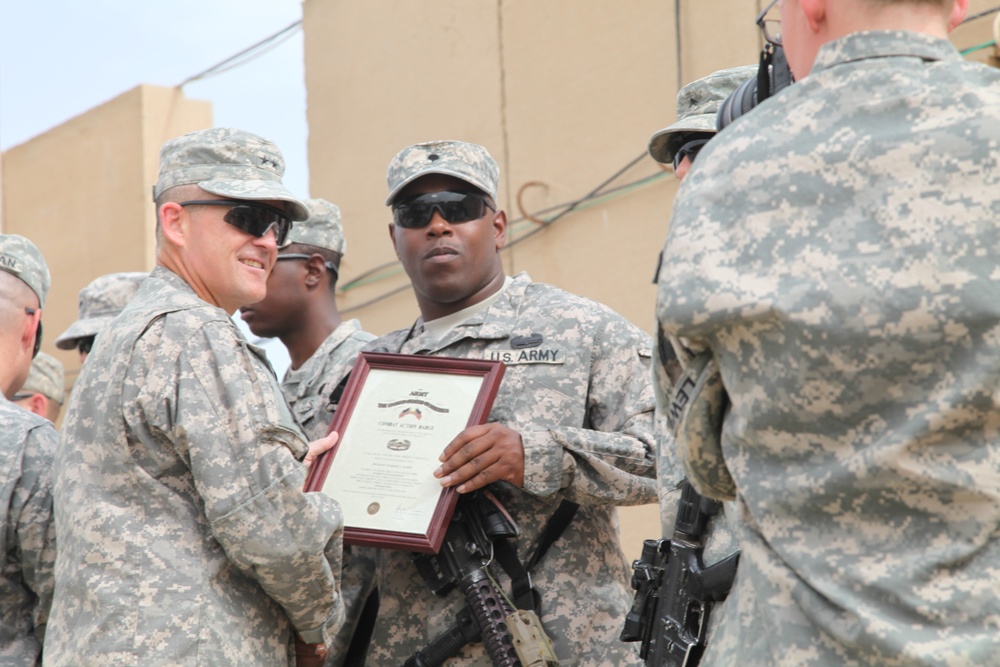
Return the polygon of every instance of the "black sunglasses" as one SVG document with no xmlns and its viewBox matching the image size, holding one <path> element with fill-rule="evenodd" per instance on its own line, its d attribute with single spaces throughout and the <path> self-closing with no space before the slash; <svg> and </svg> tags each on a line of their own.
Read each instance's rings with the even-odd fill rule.
<svg viewBox="0 0 1000 667">
<path fill-rule="evenodd" d="M 311 255 L 303 253 L 286 253 L 277 255 L 276 259 L 277 261 L 293 259 L 297 259 L 306 260 L 310 259 L 315 255 Z M 340 276 L 337 267 L 330 261 L 324 260 L 324 264 L 328 270 L 333 272 L 335 276 Z"/>
<path fill-rule="evenodd" d="M 223 219 L 228 223 L 249 234 L 258 238 L 264 237 L 271 228 L 275 229 L 276 242 L 279 247 L 283 246 L 292 227 L 292 222 L 284 211 L 262 203 L 239 200 L 192 200 L 178 203 L 181 207 L 198 205 L 231 207 Z"/>
<path fill-rule="evenodd" d="M 77 340 L 76 348 L 80 354 L 84 353 L 88 354 L 91 352 L 96 336 L 89 336 Z"/>
<path fill-rule="evenodd" d="M 683 144 L 675 153 L 673 159 L 673 166 L 676 171 L 684 157 L 688 157 L 692 163 L 704 145 L 707 144 L 710 138 L 703 138 L 690 140 Z"/>
<path fill-rule="evenodd" d="M 441 191 L 423 194 L 397 202 L 392 205 L 394 222 L 397 226 L 408 229 L 418 229 L 426 227 L 433 218 L 435 209 L 449 224 L 462 223 L 482 218 L 488 209 L 495 212 L 495 208 L 490 204 L 486 195 L 480 193 Z"/>
</svg>

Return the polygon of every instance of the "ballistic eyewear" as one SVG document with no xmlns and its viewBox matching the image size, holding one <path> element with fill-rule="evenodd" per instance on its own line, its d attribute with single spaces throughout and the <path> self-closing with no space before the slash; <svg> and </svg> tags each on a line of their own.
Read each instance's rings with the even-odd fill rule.
<svg viewBox="0 0 1000 667">
<path fill-rule="evenodd" d="M 707 144 L 710 138 L 702 138 L 690 140 L 683 144 L 675 153 L 673 159 L 673 165 L 675 172 L 684 158 L 687 157 L 693 162 L 704 145 Z"/>
<path fill-rule="evenodd" d="M 303 253 L 286 253 L 277 255 L 276 259 L 277 261 L 295 259 L 307 260 L 314 256 Z M 333 272 L 335 276 L 339 276 L 339 272 L 336 266 L 331 261 L 325 260 L 324 263 L 327 269 Z M 321 257 L 321 255 L 316 255 Z"/>
<path fill-rule="evenodd" d="M 88 354 L 91 352 L 96 336 L 90 336 L 82 338 L 77 341 L 76 348 L 80 354 Z"/>
<path fill-rule="evenodd" d="M 495 208 L 490 204 L 486 195 L 479 193 L 443 191 L 423 194 L 392 204 L 394 222 L 397 226 L 408 229 L 419 229 L 428 226 L 436 211 L 450 224 L 462 223 L 482 218 L 488 209 L 495 212 Z"/>
<path fill-rule="evenodd" d="M 756 23 L 761 30 L 766 41 L 775 46 L 782 46 L 781 29 L 781 23 L 780 18 L 766 18 L 768 14 L 776 5 L 779 0 L 772 0 L 757 17 Z"/>
<path fill-rule="evenodd" d="M 181 207 L 198 205 L 211 206 L 225 206 L 230 207 L 223 218 L 226 222 L 251 235 L 258 238 L 264 237 L 273 226 L 275 230 L 276 243 L 278 247 L 285 245 L 288 234 L 292 227 L 292 222 L 284 211 L 262 203 L 237 200 L 220 200 L 192 200 L 178 203 Z"/>
</svg>

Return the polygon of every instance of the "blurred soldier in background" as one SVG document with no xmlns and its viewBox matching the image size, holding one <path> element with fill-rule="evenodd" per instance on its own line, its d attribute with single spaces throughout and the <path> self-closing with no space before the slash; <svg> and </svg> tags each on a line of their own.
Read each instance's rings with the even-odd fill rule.
<svg viewBox="0 0 1000 667">
<path fill-rule="evenodd" d="M 672 166 L 677 180 L 684 180 L 699 152 L 716 135 L 718 109 L 740 86 L 757 74 L 758 66 L 741 66 L 718 71 L 686 85 L 677 94 L 677 120 L 651 137 L 648 146 L 649 155 L 658 162 Z M 678 461 L 673 438 L 659 440 L 657 460 L 657 472 L 662 538 L 671 539 L 679 528 L 677 521 L 678 508 L 684 476 Z M 670 397 L 681 370 L 670 342 L 660 336 L 654 349 L 656 361 L 653 366 L 654 386 L 657 398 L 657 422 L 666 431 L 665 423 Z M 713 565 L 737 552 L 739 547 L 735 529 L 727 524 L 736 511 L 735 506 L 727 503 L 726 514 L 710 521 L 702 543 L 704 564 Z M 709 603 L 711 611 L 705 642 L 710 643 L 712 634 L 723 616 L 722 608 L 726 601 Z M 660 598 L 679 593 L 673 587 L 682 586 L 696 587 L 695 582 L 663 581 L 659 591 Z M 648 618 L 654 633 L 663 631 L 656 618 Z M 691 590 L 686 593 L 698 598 L 703 592 Z M 663 602 L 657 617 L 666 614 Z M 683 619 L 673 619 L 683 624 Z"/>
<path fill-rule="evenodd" d="M 149 274 L 143 272 L 123 272 L 104 275 L 95 279 L 82 289 L 79 294 L 78 319 L 54 341 L 57 349 L 66 350 L 77 349 L 80 355 L 81 363 L 85 360 L 94 343 L 95 336 L 105 329 L 110 323 L 133 298 L 141 283 Z"/>
<path fill-rule="evenodd" d="M 43 417 L 54 423 L 56 422 L 65 399 L 65 378 L 63 366 L 57 359 L 43 352 L 39 352 L 32 361 L 28 377 L 23 385 L 12 397 L 12 401 L 30 412 Z"/>
</svg>

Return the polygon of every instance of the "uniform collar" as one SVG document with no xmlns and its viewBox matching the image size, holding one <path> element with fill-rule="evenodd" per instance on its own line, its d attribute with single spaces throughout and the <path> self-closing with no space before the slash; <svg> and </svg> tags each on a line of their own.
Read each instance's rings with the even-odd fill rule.
<svg viewBox="0 0 1000 667">
<path fill-rule="evenodd" d="M 509 338 L 516 324 L 519 307 L 528 286 L 532 282 L 530 276 L 524 271 L 515 276 L 510 284 L 501 295 L 486 311 L 479 313 L 456 327 L 439 340 L 430 340 L 423 332 L 422 322 L 419 318 L 409 330 L 402 330 L 388 335 L 384 345 L 397 353 L 405 346 L 412 348 L 418 346 L 420 352 L 432 353 L 449 346 L 462 339 L 493 340 Z"/>
<path fill-rule="evenodd" d="M 927 61 L 948 60 L 962 60 L 961 53 L 947 40 L 920 33 L 907 31 L 865 31 L 851 34 L 823 45 L 817 54 L 810 76 L 820 71 L 845 63 L 875 58 L 900 57 L 916 57 Z"/>
</svg>

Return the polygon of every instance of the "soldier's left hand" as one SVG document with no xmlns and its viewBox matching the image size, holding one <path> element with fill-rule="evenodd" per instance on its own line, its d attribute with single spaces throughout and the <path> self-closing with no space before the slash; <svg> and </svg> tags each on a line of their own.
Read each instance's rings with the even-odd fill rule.
<svg viewBox="0 0 1000 667">
<path fill-rule="evenodd" d="M 490 423 L 466 428 L 447 446 L 440 458 L 442 465 L 433 473 L 440 479 L 442 486 L 457 486 L 458 493 L 468 493 L 496 481 L 506 481 L 518 487 L 524 487 L 524 450 L 520 433 L 498 423 Z"/>
</svg>

